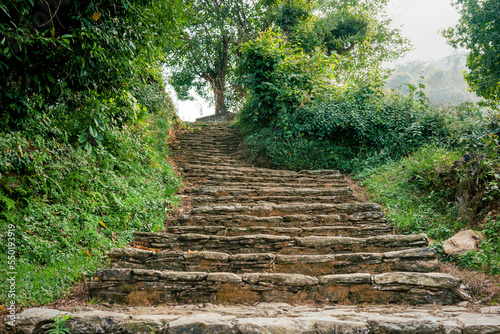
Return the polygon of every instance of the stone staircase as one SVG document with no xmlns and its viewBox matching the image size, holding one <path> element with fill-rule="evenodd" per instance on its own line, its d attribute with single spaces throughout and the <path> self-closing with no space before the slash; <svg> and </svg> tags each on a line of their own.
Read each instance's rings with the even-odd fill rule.
<svg viewBox="0 0 500 334">
<path fill-rule="evenodd" d="M 458 292 L 460 281 L 452 276 L 440 273 L 435 250 L 429 247 L 427 235 L 395 235 L 385 219 L 379 205 L 365 202 L 355 197 L 341 173 L 334 170 L 308 171 L 299 172 L 258 168 L 246 165 L 239 157 L 237 148 L 239 143 L 237 131 L 225 124 L 193 126 L 193 130 L 185 132 L 175 144 L 172 153 L 185 184 L 181 194 L 184 207 L 190 212 L 178 215 L 169 220 L 165 231 L 161 233 L 137 232 L 130 248 L 112 250 L 109 254 L 111 268 L 96 272 L 96 279 L 88 284 L 91 296 L 103 301 L 133 305 L 168 303 L 256 304 L 264 302 L 320 305 L 370 303 L 437 304 L 455 304 L 460 300 Z"/>
</svg>

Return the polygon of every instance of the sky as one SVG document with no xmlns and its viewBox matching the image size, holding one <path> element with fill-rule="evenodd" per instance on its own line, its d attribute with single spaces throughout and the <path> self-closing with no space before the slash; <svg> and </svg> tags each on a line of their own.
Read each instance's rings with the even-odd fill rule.
<svg viewBox="0 0 500 334">
<path fill-rule="evenodd" d="M 414 49 L 401 59 L 400 63 L 419 60 L 424 61 L 438 60 L 454 53 L 454 49 L 446 43 L 445 39 L 439 34 L 439 30 L 453 26 L 458 22 L 459 16 L 455 8 L 451 5 L 451 0 L 391 0 L 388 9 L 388 13 L 393 22 L 392 27 L 398 27 L 402 30 L 402 34 L 409 39 L 412 44 Z M 181 119 L 185 121 L 193 121 L 197 118 L 215 113 L 214 107 L 210 105 L 205 101 L 199 97 L 192 101 L 178 101 L 174 98 L 176 104 L 178 109 L 178 114 Z"/>
<path fill-rule="evenodd" d="M 424 61 L 437 60 L 447 56 L 453 53 L 454 49 L 446 43 L 445 39 L 440 35 L 439 30 L 453 26 L 458 23 L 459 15 L 455 8 L 451 4 L 451 0 L 392 0 L 389 6 L 388 12 L 393 22 L 393 27 L 401 27 L 404 36 L 409 38 L 415 49 L 409 53 L 400 61 L 403 63 L 409 61 L 419 60 Z"/>
</svg>

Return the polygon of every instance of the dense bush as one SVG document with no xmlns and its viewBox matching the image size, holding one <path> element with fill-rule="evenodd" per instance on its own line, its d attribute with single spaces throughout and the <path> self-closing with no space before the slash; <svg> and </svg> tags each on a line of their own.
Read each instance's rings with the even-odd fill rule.
<svg viewBox="0 0 500 334">
<path fill-rule="evenodd" d="M 348 172 L 404 156 L 425 144 L 432 143 L 441 144 L 448 143 L 451 129 L 447 126 L 446 117 L 436 109 L 430 106 L 423 97 L 414 98 L 392 94 L 385 94 L 377 87 L 366 87 L 358 89 L 349 89 L 334 93 L 325 101 L 315 101 L 295 110 L 287 110 L 279 114 L 280 126 L 268 127 L 248 126 L 250 117 L 243 112 L 240 118 L 243 129 L 247 136 L 246 142 L 260 155 L 267 155 L 274 164 L 293 169 L 314 168 L 334 168 Z"/>
<path fill-rule="evenodd" d="M 498 188 L 500 181 L 500 162 L 497 156 L 485 154 L 466 155 L 463 159 L 463 150 L 458 149 L 454 150 L 432 146 L 425 146 L 410 156 L 397 161 L 393 161 L 379 167 L 366 170 L 359 174 L 373 200 L 383 204 L 389 221 L 393 223 L 400 234 L 426 233 L 432 240 L 442 259 L 448 261 L 455 260 L 442 252 L 442 242 L 461 230 L 467 228 L 482 230 L 489 238 L 482 243 L 480 252 L 471 252 L 456 259 L 460 265 L 500 275 L 500 195 Z"/>
<path fill-rule="evenodd" d="M 321 92 L 322 88 L 327 84 L 326 80 L 329 69 L 328 65 L 336 58 L 328 58 L 320 52 L 312 56 L 306 54 L 300 49 L 292 45 L 281 38 L 279 33 L 268 31 L 260 36 L 257 40 L 249 42 L 243 46 L 243 55 L 239 70 L 242 78 L 242 82 L 247 90 L 248 98 L 240 114 L 241 124 L 250 129 L 263 126 L 276 126 L 282 128 L 287 126 L 286 121 L 280 117 L 288 112 L 296 110 Z"/>
<path fill-rule="evenodd" d="M 179 180 L 167 162 L 166 136 L 174 124 L 175 114 L 168 96 L 160 90 L 153 90 L 151 86 L 138 87 L 134 89 L 137 99 L 130 94 L 121 99 L 109 99 L 96 95 L 94 99 L 87 100 L 89 107 L 83 109 L 94 120 L 106 119 L 101 128 L 99 121 L 89 124 L 82 122 L 90 117 L 82 114 L 81 119 L 67 119 L 65 111 L 68 104 L 59 104 L 50 109 L 50 113 L 30 111 L 31 118 L 23 118 L 23 131 L 0 132 L 0 206 L 2 213 L 0 217 L 0 261 L 4 269 L 7 259 L 7 232 L 9 223 L 15 226 L 17 302 L 24 306 L 48 303 L 61 296 L 78 280 L 92 274 L 103 262 L 105 253 L 110 247 L 123 246 L 130 241 L 134 230 L 161 231 L 168 210 L 176 206 L 177 198 L 173 195 L 179 185 Z M 75 138 L 75 130 L 82 128 L 94 141 L 91 152 L 81 146 Z M 7 282 L 3 280 L 0 304 L 7 304 Z M 150 108 L 131 107 L 139 101 Z M 113 118 L 125 114 L 134 119 Z M 95 130 L 89 131 L 91 125 Z"/>
</svg>

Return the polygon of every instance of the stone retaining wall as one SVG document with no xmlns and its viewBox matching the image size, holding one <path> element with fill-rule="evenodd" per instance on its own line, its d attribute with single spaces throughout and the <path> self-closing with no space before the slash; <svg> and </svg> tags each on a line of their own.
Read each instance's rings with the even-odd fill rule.
<svg viewBox="0 0 500 334">
<path fill-rule="evenodd" d="M 236 114 L 227 112 L 225 113 L 220 113 L 199 118 L 196 119 L 196 122 L 203 123 L 209 123 L 222 122 L 231 121 L 235 119 Z"/>
</svg>

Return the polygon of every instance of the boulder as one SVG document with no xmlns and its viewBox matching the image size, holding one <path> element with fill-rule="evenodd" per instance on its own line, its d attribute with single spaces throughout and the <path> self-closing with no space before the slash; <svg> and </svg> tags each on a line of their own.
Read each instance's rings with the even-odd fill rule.
<svg viewBox="0 0 500 334">
<path fill-rule="evenodd" d="M 481 232 L 470 230 L 465 230 L 456 234 L 452 237 L 443 243 L 443 250 L 446 254 L 454 256 L 458 255 L 462 255 L 472 250 L 480 251 L 478 246 L 480 241 L 485 240 L 485 235 Z"/>
</svg>

